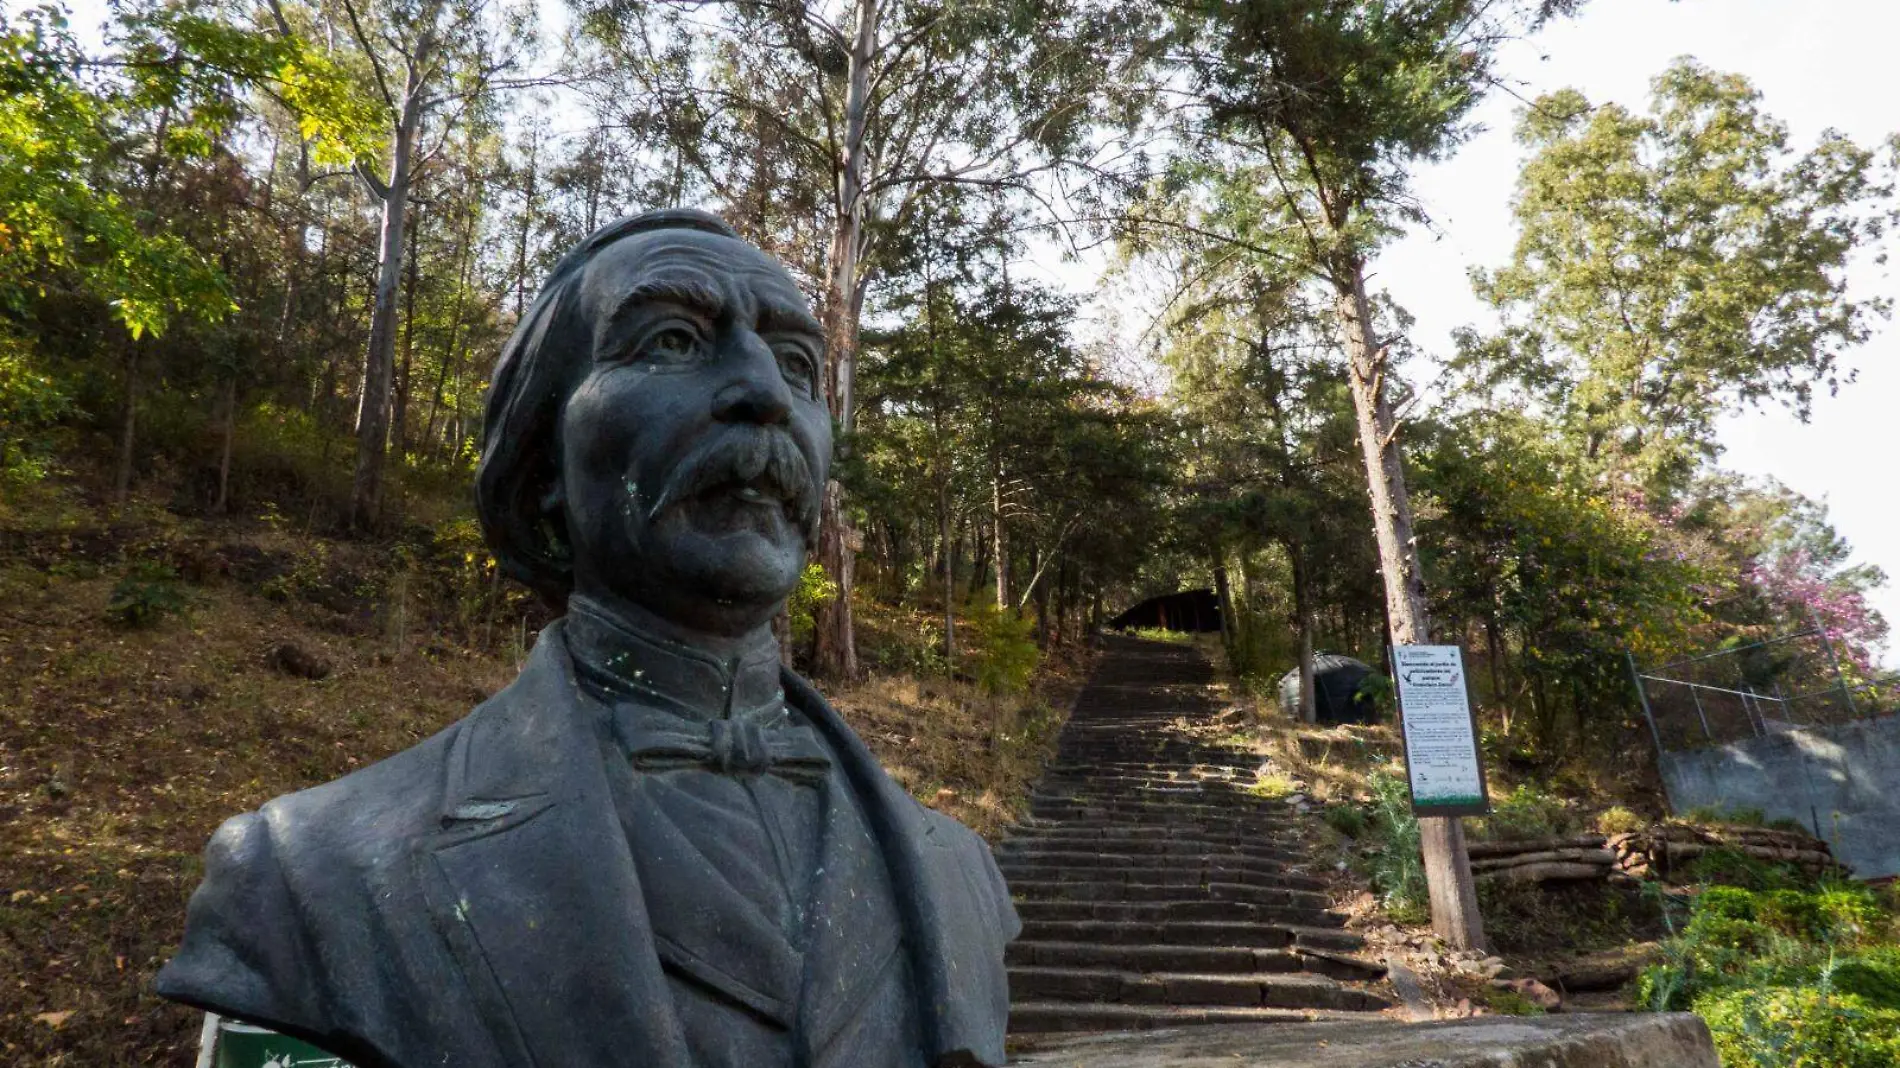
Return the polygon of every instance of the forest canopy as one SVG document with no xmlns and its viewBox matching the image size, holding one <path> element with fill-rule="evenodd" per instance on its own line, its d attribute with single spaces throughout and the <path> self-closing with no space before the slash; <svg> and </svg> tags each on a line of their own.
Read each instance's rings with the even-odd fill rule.
<svg viewBox="0 0 1900 1068">
<path fill-rule="evenodd" d="M 1321 647 L 1382 663 L 1388 642 L 1433 637 L 1469 648 L 1495 728 L 1534 750 L 1572 734 L 1623 746 L 1636 728 L 1625 656 L 1651 663 L 1818 624 L 1856 680 L 1872 676 L 1887 627 L 1866 599 L 1885 576 L 1856 561 L 1815 500 L 1723 472 L 1713 427 L 1722 414 L 1769 403 L 1807 413 L 1816 389 L 1849 388 L 1842 361 L 1889 313 L 1846 285 L 1846 263 L 1877 250 L 1894 213 L 1893 150 L 1832 134 L 1800 147 L 1747 80 L 1686 59 L 1657 74 L 1648 102 L 1593 102 L 1568 89 L 1524 103 L 1514 251 L 1472 282 L 1503 325 L 1461 334 L 1455 353 L 1420 352 L 1399 294 L 1370 286 L 1367 265 L 1416 214 L 1409 169 L 1458 150 L 1499 47 L 1569 13 L 1573 4 L 1114 3 L 1066 0 L 574 3 L 554 17 L 508 0 L 139 0 L 114 6 L 97 34 L 56 3 L 0 13 L 0 440 L 9 523 L 61 492 L 108 513 L 147 506 L 379 540 L 442 532 L 472 559 L 467 495 L 488 368 L 555 257 L 613 217 L 675 204 L 712 208 L 790 268 L 825 321 L 840 461 L 815 574 L 795 602 L 794 655 L 822 675 L 891 665 L 858 653 L 851 606 L 870 598 L 936 621 L 934 670 L 960 671 L 957 627 L 1007 619 L 1040 644 L 1069 642 L 1141 595 L 1217 587 L 1236 664 L 1264 684 Z M 1097 294 L 1066 291 L 1039 260 L 1107 264 Z"/>
</svg>

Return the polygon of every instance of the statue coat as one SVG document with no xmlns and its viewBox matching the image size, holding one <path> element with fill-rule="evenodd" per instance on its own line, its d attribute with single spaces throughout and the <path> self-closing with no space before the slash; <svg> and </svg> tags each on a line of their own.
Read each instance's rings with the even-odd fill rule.
<svg viewBox="0 0 1900 1068">
<path fill-rule="evenodd" d="M 341 780 L 282 797 L 223 824 L 206 849 L 205 880 L 191 900 L 182 950 L 157 976 L 160 995 L 303 1038 L 364 1068 L 695 1068 L 676 1019 L 658 942 L 608 780 L 621 756 L 606 739 L 594 701 L 578 687 L 558 621 L 544 632 L 522 673 L 513 683 L 442 734 Z M 877 842 L 893 900 L 864 900 L 841 869 L 820 884 L 797 1026 L 800 1065 L 876 1068 L 872 1022 L 895 984 L 914 1004 L 923 1065 L 1001 1065 L 1009 1002 L 1002 952 L 1021 927 L 988 848 L 972 831 L 909 798 L 815 690 L 785 671 L 786 700 L 817 731 Z"/>
</svg>

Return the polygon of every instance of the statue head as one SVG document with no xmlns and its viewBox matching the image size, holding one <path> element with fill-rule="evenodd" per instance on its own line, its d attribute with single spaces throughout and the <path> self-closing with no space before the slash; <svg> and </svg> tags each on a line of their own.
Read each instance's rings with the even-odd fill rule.
<svg viewBox="0 0 1900 1068">
<path fill-rule="evenodd" d="M 807 553 L 816 544 L 819 510 L 832 452 L 831 425 L 823 390 L 824 333 L 785 268 L 709 213 L 668 209 L 623 219 L 592 233 L 558 263 L 500 355 L 488 395 L 476 499 L 484 534 L 504 569 L 561 608 L 571 593 L 691 632 L 738 636 L 769 620 L 796 585 Z"/>
</svg>

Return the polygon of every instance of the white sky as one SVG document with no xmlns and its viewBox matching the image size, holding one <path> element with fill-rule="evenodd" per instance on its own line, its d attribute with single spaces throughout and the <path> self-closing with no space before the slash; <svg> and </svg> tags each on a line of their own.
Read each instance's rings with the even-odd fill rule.
<svg viewBox="0 0 1900 1068">
<path fill-rule="evenodd" d="M 1678 55 L 1692 55 L 1714 69 L 1746 75 L 1763 94 L 1762 108 L 1788 125 L 1795 149 L 1806 149 L 1829 126 L 1871 146 L 1900 128 L 1900 92 L 1896 88 L 1895 42 L 1900 41 L 1900 5 L 1888 0 L 1591 0 L 1581 16 L 1507 52 L 1502 69 L 1523 97 L 1566 86 L 1576 87 L 1594 102 L 1615 101 L 1640 109 L 1646 105 L 1648 81 Z M 1891 578 L 1875 605 L 1900 630 L 1900 481 L 1892 474 L 1900 447 L 1900 404 L 1900 325 L 1889 323 L 1844 362 L 1860 374 L 1835 397 L 1817 397 L 1811 421 L 1804 425 L 1779 409 L 1726 419 L 1721 428 L 1724 466 L 1751 476 L 1771 476 L 1829 505 L 1833 522 L 1864 560 L 1882 567 Z M 1436 233 L 1414 232 L 1377 258 L 1375 280 L 1418 318 L 1414 338 L 1429 355 L 1448 354 L 1453 328 L 1493 321 L 1465 283 L 1469 267 L 1502 265 L 1515 238 L 1508 207 L 1522 153 L 1509 136 L 1518 101 L 1495 93 L 1478 114 L 1486 129 L 1447 161 L 1418 171 L 1414 187 L 1434 220 Z M 1859 296 L 1900 297 L 1893 270 L 1865 263 L 1849 274 Z M 1900 642 L 1889 641 L 1888 665 L 1900 668 Z"/>
</svg>

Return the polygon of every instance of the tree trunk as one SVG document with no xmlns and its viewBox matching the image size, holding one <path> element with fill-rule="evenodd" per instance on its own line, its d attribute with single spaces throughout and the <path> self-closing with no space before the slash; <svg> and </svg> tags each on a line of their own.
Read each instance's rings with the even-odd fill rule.
<svg viewBox="0 0 1900 1068">
<path fill-rule="evenodd" d="M 956 661 L 956 642 L 954 561 L 955 556 L 952 538 L 948 474 L 940 473 L 938 491 L 939 533 L 941 542 L 944 628 L 944 654 L 947 673 L 954 677 Z"/>
<path fill-rule="evenodd" d="M 125 367 L 121 428 L 115 473 L 114 492 L 115 502 L 121 507 L 127 502 L 133 474 L 136 428 L 140 342 L 136 339 L 129 342 Z"/>
<path fill-rule="evenodd" d="M 421 124 L 425 91 L 422 79 L 430 66 L 431 43 L 425 35 L 410 66 L 400 117 L 393 133 L 389 180 L 381 191 L 382 219 L 372 317 L 356 425 L 357 446 L 348 523 L 359 530 L 373 525 L 379 517 L 384 466 L 387 451 L 398 310 L 398 292 L 402 278 L 414 151 Z"/>
<path fill-rule="evenodd" d="M 1214 551 L 1212 569 L 1216 590 L 1220 629 L 1224 645 L 1230 652 L 1234 649 L 1236 638 L 1234 612 L 1229 580 L 1223 551 L 1217 547 Z"/>
<path fill-rule="evenodd" d="M 992 549 L 995 560 L 994 592 L 998 611 L 1008 611 L 1011 606 L 1009 591 L 1009 559 L 1007 553 L 1007 536 L 1004 522 L 1000 473 L 994 473 L 992 481 Z"/>
<path fill-rule="evenodd" d="M 1314 638 L 1315 624 L 1308 570 L 1301 546 L 1289 544 L 1287 548 L 1293 580 L 1294 605 L 1299 646 L 1298 673 L 1299 694 L 1298 707 L 1300 721 L 1310 724 L 1317 722 L 1317 699 L 1314 663 Z"/>
<path fill-rule="evenodd" d="M 527 301 L 528 256 L 537 192 L 539 131 L 531 126 L 527 132 L 528 137 L 526 167 L 523 189 L 524 201 L 520 228 L 517 237 L 515 315 L 517 323 L 524 316 Z"/>
<path fill-rule="evenodd" d="M 828 395 L 834 422 L 847 444 L 854 424 L 854 382 L 858 324 L 853 313 L 860 295 L 859 260 L 862 251 L 868 147 L 866 139 L 870 101 L 870 67 L 874 57 L 879 13 L 879 0 L 858 0 L 856 33 L 848 60 L 844 127 L 836 205 L 836 221 L 830 247 L 824 309 L 828 348 Z M 851 605 L 854 542 L 843 510 L 842 490 L 835 482 L 828 487 L 821 516 L 820 561 L 840 590 L 837 597 L 817 609 L 813 671 L 830 678 L 855 678 L 858 668 Z"/>
<path fill-rule="evenodd" d="M 427 215 L 419 215 L 408 234 L 409 246 L 402 309 L 402 362 L 395 384 L 395 397 L 390 439 L 399 463 L 407 454 L 407 423 L 412 392 L 412 382 L 416 296 L 419 283 L 419 238 Z"/>
<path fill-rule="evenodd" d="M 1335 313 L 1349 361 L 1349 373 L 1386 596 L 1393 645 L 1428 644 L 1431 633 L 1411 509 L 1397 437 L 1397 419 L 1386 390 L 1387 352 L 1377 339 L 1365 287 L 1365 265 L 1362 257 L 1350 257 L 1333 276 L 1336 290 Z M 1485 938 L 1460 820 L 1448 817 L 1428 817 L 1418 820 L 1435 932 L 1457 949 L 1484 948 Z"/>
<path fill-rule="evenodd" d="M 236 370 L 233 369 L 227 378 L 224 391 L 222 441 L 217 493 L 211 510 L 214 515 L 225 515 L 228 509 L 229 493 L 229 480 L 233 456 L 238 403 Z"/>
<path fill-rule="evenodd" d="M 972 522 L 972 539 L 974 544 L 967 599 L 974 602 L 990 562 L 990 552 L 993 545 L 993 539 L 983 538 L 979 523 Z"/>
</svg>

